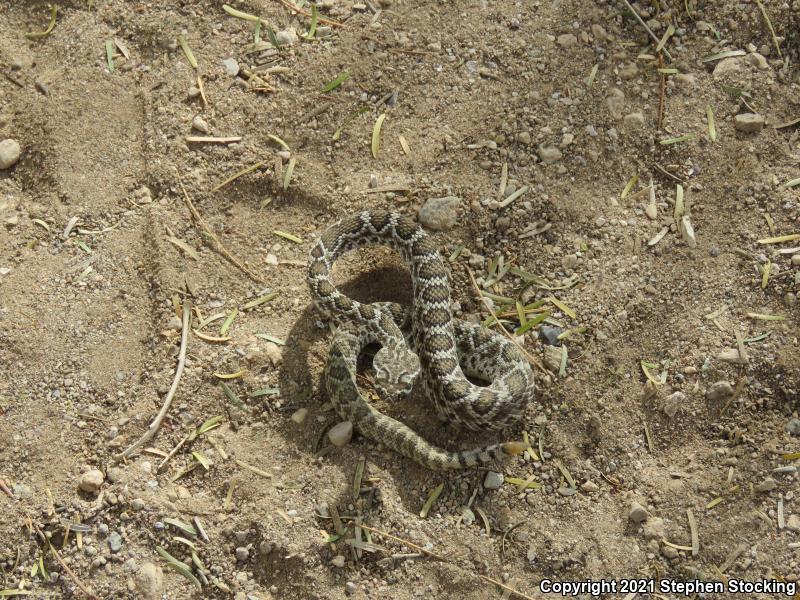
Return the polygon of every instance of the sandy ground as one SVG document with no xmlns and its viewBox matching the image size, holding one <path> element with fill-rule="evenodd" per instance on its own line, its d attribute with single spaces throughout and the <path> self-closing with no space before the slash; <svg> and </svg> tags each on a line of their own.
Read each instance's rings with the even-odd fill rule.
<svg viewBox="0 0 800 600">
<path fill-rule="evenodd" d="M 44 2 L 0 1 L 0 139 L 15 139 L 22 150 L 18 162 L 0 172 L 0 590 L 27 590 L 36 598 L 427 598 L 548 597 L 539 582 L 617 581 L 616 597 L 691 597 L 659 586 L 669 581 L 796 583 L 800 572 L 798 289 L 800 281 L 800 240 L 760 241 L 800 233 L 800 167 L 800 2 L 764 2 L 775 37 L 756 2 L 659 0 L 635 5 L 659 40 L 672 28 L 659 64 L 655 44 L 622 2 L 514 1 L 321 0 L 315 34 L 306 39 L 312 21 L 277 1 L 241 1 L 236 8 L 264 19 L 256 45 L 256 22 L 229 16 L 217 2 L 65 1 L 48 36 L 25 36 L 46 29 L 51 11 Z M 431 472 L 362 437 L 334 450 L 323 435 L 335 417 L 319 383 L 330 336 L 311 307 L 303 271 L 313 238 L 336 220 L 363 208 L 388 208 L 414 217 L 427 200 L 450 196 L 453 225 L 432 234 L 450 266 L 458 318 L 485 319 L 488 315 L 466 273 L 470 269 L 512 331 L 521 325 L 516 300 L 529 320 L 545 309 L 550 317 L 520 338 L 537 363 L 538 396 L 517 428 L 498 434 L 470 434 L 439 424 L 424 397 L 380 407 L 437 443 L 452 449 L 529 436 L 531 450 L 496 467 L 446 474 Z M 336 269 L 344 290 L 361 300 L 409 300 L 407 271 L 394 255 L 379 248 L 347 256 Z M 194 306 L 184 369 L 173 404 L 155 438 L 121 464 L 116 457 L 143 434 L 167 396 L 178 362 L 183 306 Z M 370 152 L 374 123 L 384 113 L 378 157 Z M 425 519 L 418 513 L 439 483 L 444 489 Z M 226 143 L 190 142 L 186 136 L 241 137 Z M 204 229 L 213 233 L 240 266 L 225 258 Z M 644 579 L 642 588 L 623 589 L 624 578 Z M 190 47 L 198 67 L 191 66 L 177 36 Z M 322 90 L 344 72 L 349 77 L 331 91 Z M 260 164 L 217 190 L 231 175 Z M 747 597 L 789 597 L 764 591 Z M 213 417 L 211 430 L 191 435 Z M 739 597 L 730 588 L 712 597 Z M 187 197 L 204 221 L 193 219 Z"/>
</svg>

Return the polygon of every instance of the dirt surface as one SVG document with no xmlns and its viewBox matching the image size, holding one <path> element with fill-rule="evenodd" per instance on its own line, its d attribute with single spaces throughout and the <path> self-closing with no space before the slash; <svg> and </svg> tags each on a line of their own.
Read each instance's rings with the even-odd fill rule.
<svg viewBox="0 0 800 600">
<path fill-rule="evenodd" d="M 800 274 L 800 242 L 760 243 L 765 238 L 800 233 L 799 187 L 785 185 L 800 176 L 799 2 L 764 2 L 776 39 L 755 1 L 641 1 L 636 7 L 658 39 L 674 24 L 660 73 L 654 43 L 621 2 L 420 0 L 321 1 L 319 14 L 345 26 L 319 21 L 314 39 L 304 39 L 311 22 L 278 1 L 244 1 L 235 7 L 263 18 L 262 43 L 254 48 L 255 23 L 228 15 L 216 2 L 132 2 L 97 0 L 62 3 L 50 35 L 25 38 L 46 28 L 51 10 L 42 2 L 0 1 L 0 139 L 17 139 L 22 155 L 0 177 L 0 589 L 25 589 L 38 598 L 85 598 L 78 582 L 102 598 L 430 598 L 545 597 L 540 580 L 674 580 L 798 582 L 800 513 L 798 482 L 800 358 L 796 305 Z M 337 219 L 365 208 L 389 208 L 414 217 L 428 199 L 455 196 L 442 216 L 455 222 L 432 234 L 451 267 L 456 312 L 460 318 L 488 318 L 467 274 L 471 269 L 512 331 L 521 324 L 516 309 L 497 296 L 519 300 L 528 320 L 547 309 L 550 319 L 519 338 L 529 353 L 552 370 L 536 369 L 540 389 L 523 422 L 511 431 L 476 436 L 439 423 L 423 397 L 381 409 L 408 422 L 428 439 L 452 449 L 529 436 L 533 449 L 495 468 L 506 480 L 482 470 L 436 474 L 358 436 L 342 450 L 327 446 L 324 427 L 336 419 L 319 384 L 330 334 L 311 307 L 303 268 L 314 237 Z M 343 259 L 336 272 L 344 290 L 360 299 L 409 301 L 409 276 L 395 255 L 373 248 Z M 179 362 L 183 305 L 195 308 L 185 364 L 173 403 L 156 437 L 120 465 L 115 458 L 144 433 L 164 402 Z M 223 256 L 188 209 L 187 197 L 229 253 L 248 267 L 250 275 Z M 167 565 L 158 548 L 187 563 L 203 590 Z M 189 143 L 191 136 L 241 136 L 235 143 Z M 377 159 L 371 155 L 373 125 L 385 113 Z M 426 519 L 418 512 L 439 483 L 444 489 Z M 195 71 L 176 40 L 182 34 L 198 63 Z M 187 439 L 202 423 L 218 415 L 219 426 Z M 259 162 L 263 165 L 214 191 L 225 179 Z M 217 376 L 244 373 L 226 382 L 235 398 L 223 393 Z M 332 91 L 320 91 L 345 71 L 350 77 Z M 206 535 L 176 527 L 175 521 L 202 526 Z M 365 469 L 354 498 L 354 476 L 362 459 Z M 703 59 L 733 49 L 733 57 Z M 632 598 L 620 585 L 612 596 Z"/>
</svg>

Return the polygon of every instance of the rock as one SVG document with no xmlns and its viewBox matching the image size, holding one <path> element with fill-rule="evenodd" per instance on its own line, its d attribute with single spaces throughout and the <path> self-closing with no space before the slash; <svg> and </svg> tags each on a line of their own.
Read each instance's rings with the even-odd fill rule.
<svg viewBox="0 0 800 600">
<path fill-rule="evenodd" d="M 195 86 L 190 86 L 188 89 L 187 93 L 189 98 L 192 99 L 199 97 L 201 93 L 200 89 Z"/>
<path fill-rule="evenodd" d="M 264 346 L 264 350 L 271 363 L 273 367 L 279 367 L 282 363 L 282 347 L 277 344 L 273 342 L 267 341 Z"/>
<path fill-rule="evenodd" d="M 786 527 L 793 531 L 800 531 L 800 516 L 795 514 L 791 514 L 788 518 L 786 522 Z"/>
<path fill-rule="evenodd" d="M 294 423 L 298 424 L 302 424 L 307 417 L 308 413 L 308 409 L 304 408 L 300 408 L 292 414 L 291 418 Z"/>
<path fill-rule="evenodd" d="M 14 139 L 8 139 L 0 140 L 0 170 L 8 169 L 17 163 L 21 153 L 21 149 L 19 143 Z"/>
<path fill-rule="evenodd" d="M 639 70 L 637 64 L 634 62 L 632 62 L 627 64 L 621 69 L 619 74 L 621 79 L 626 81 L 634 79 L 638 74 Z"/>
<path fill-rule="evenodd" d="M 587 481 L 583 483 L 580 487 L 581 491 L 585 493 L 593 493 L 599 491 L 599 487 L 597 483 L 596 483 L 591 480 L 587 480 Z"/>
<path fill-rule="evenodd" d="M 120 467 L 115 466 L 109 468 L 107 474 L 110 482 L 115 483 L 121 481 L 124 475 L 124 470 Z"/>
<path fill-rule="evenodd" d="M 648 540 L 653 539 L 660 540 L 665 538 L 665 524 L 663 519 L 659 517 L 655 517 L 647 519 L 643 527 L 643 534 L 645 539 Z"/>
<path fill-rule="evenodd" d="M 420 209 L 418 215 L 418 219 L 423 226 L 429 229 L 441 231 L 445 231 L 450 229 L 456 224 L 458 216 L 458 212 L 462 202 L 459 197 L 451 196 L 428 199 Z"/>
<path fill-rule="evenodd" d="M 227 74 L 233 77 L 237 76 L 239 74 L 240 68 L 238 63 L 236 59 L 232 58 L 227 58 L 222 60 L 222 64 Z"/>
<path fill-rule="evenodd" d="M 627 130 L 633 130 L 642 128 L 645 124 L 645 118 L 642 112 L 636 112 L 625 115 L 624 120 L 624 124 Z"/>
<path fill-rule="evenodd" d="M 140 511 L 144 509 L 145 507 L 145 503 L 143 499 L 139 498 L 135 498 L 131 501 L 130 506 L 131 504 L 131 509 L 135 511 Z"/>
<path fill-rule="evenodd" d="M 342 555 L 336 555 L 331 561 L 331 565 L 337 568 L 342 568 L 346 565 L 346 560 L 344 556 Z"/>
<path fill-rule="evenodd" d="M 561 262 L 562 266 L 565 270 L 570 270 L 574 269 L 577 265 L 578 261 L 578 256 L 573 253 L 563 257 Z"/>
<path fill-rule="evenodd" d="M 687 400 L 686 394 L 680 391 L 676 391 L 665 400 L 663 406 L 663 411 L 668 418 L 672 418 L 677 414 L 681 407 L 686 404 Z"/>
<path fill-rule="evenodd" d="M 197 115 L 192 119 L 191 127 L 196 130 L 206 134 L 210 133 L 210 127 L 206 122 L 201 116 Z"/>
<path fill-rule="evenodd" d="M 520 132 L 517 136 L 517 140 L 521 143 L 527 145 L 531 144 L 532 140 L 530 133 L 526 131 L 522 131 L 524 132 Z"/>
<path fill-rule="evenodd" d="M 109 546 L 111 553 L 118 553 L 122 548 L 123 540 L 120 534 L 116 532 L 112 532 L 107 539 L 107 542 Z"/>
<path fill-rule="evenodd" d="M 735 128 L 739 131 L 746 133 L 756 133 L 761 131 L 765 123 L 765 119 L 763 115 L 751 113 L 743 113 L 735 116 L 734 119 Z"/>
<path fill-rule="evenodd" d="M 596 41 L 601 42 L 605 41 L 609 37 L 605 29 L 602 25 L 596 24 L 591 24 L 591 31 Z"/>
<path fill-rule="evenodd" d="M 621 119 L 623 115 L 625 97 L 623 92 L 617 88 L 612 88 L 609 92 L 609 94 L 606 98 L 606 103 L 612 118 L 616 120 Z"/>
<path fill-rule="evenodd" d="M 649 514 L 646 509 L 638 502 L 635 501 L 631 503 L 629 511 L 628 516 L 631 521 L 635 523 L 641 523 L 648 519 Z"/>
<path fill-rule="evenodd" d="M 792 436 L 800 436 L 800 419 L 795 418 L 791 418 L 785 426 L 785 430 Z"/>
<path fill-rule="evenodd" d="M 492 471 L 488 471 L 484 479 L 483 486 L 486 489 L 499 489 L 502 485 L 504 481 L 504 475 L 501 473 Z"/>
<path fill-rule="evenodd" d="M 753 52 L 747 56 L 747 61 L 753 66 L 761 70 L 765 70 L 769 69 L 769 65 L 767 60 L 765 56 L 757 52 Z"/>
<path fill-rule="evenodd" d="M 569 33 L 558 35 L 556 43 L 564 49 L 574 47 L 578 41 L 576 35 Z"/>
<path fill-rule="evenodd" d="M 23 483 L 15 483 L 12 488 L 13 495 L 21 500 L 30 499 L 33 495 L 33 490 L 27 485 Z"/>
<path fill-rule="evenodd" d="M 248 560 L 249 556 L 249 551 L 247 547 L 240 546 L 235 549 L 235 555 L 238 562 L 244 562 Z"/>
<path fill-rule="evenodd" d="M 741 364 L 742 361 L 737 348 L 726 348 L 721 351 L 717 354 L 717 358 L 722 361 L 725 362 L 737 364 Z"/>
<path fill-rule="evenodd" d="M 732 397 L 734 392 L 731 384 L 727 381 L 717 381 L 710 386 L 707 391 L 706 394 L 707 399 L 712 402 L 722 402 L 726 401 Z"/>
<path fill-rule="evenodd" d="M 345 591 L 347 595 L 354 595 L 357 591 L 357 586 L 354 582 L 348 581 L 345 585 Z"/>
<path fill-rule="evenodd" d="M 279 262 L 278 263 L 278 258 L 274 254 L 268 253 L 266 257 L 266 264 L 272 266 L 278 266 Z"/>
<path fill-rule="evenodd" d="M 546 345 L 543 350 L 543 361 L 546 368 L 554 373 L 558 373 L 560 370 L 563 352 L 562 347 Z"/>
<path fill-rule="evenodd" d="M 104 475 L 99 469 L 90 469 L 81 476 L 79 480 L 78 487 L 83 491 L 90 493 L 97 493 L 104 482 Z"/>
<path fill-rule="evenodd" d="M 134 585 L 139 594 L 136 596 L 142 600 L 160 600 L 163 588 L 163 572 L 160 567 L 151 562 L 144 562 L 134 576 Z"/>
<path fill-rule="evenodd" d="M 543 144 L 539 146 L 538 151 L 539 156 L 545 164 L 551 164 L 559 161 L 562 157 L 562 152 L 556 147 L 552 145 L 547 145 Z"/>
<path fill-rule="evenodd" d="M 559 327 L 546 324 L 542 324 L 539 328 L 539 334 L 541 339 L 545 341 L 548 345 L 553 346 L 561 345 L 560 339 L 558 341 L 558 336 L 562 334 L 564 330 Z"/>
<path fill-rule="evenodd" d="M 294 30 L 282 30 L 277 32 L 276 33 L 276 39 L 281 46 L 286 45 L 292 45 L 298 41 L 298 37 Z"/>
<path fill-rule="evenodd" d="M 776 480 L 772 478 L 768 477 L 763 481 L 755 486 L 754 487 L 755 491 L 761 493 L 766 493 L 776 488 L 778 484 Z"/>
<path fill-rule="evenodd" d="M 720 60 L 715 67 L 713 73 L 713 77 L 718 78 L 729 78 L 742 72 L 745 67 L 745 64 L 742 57 L 731 57 Z"/>
<path fill-rule="evenodd" d="M 800 254 L 796 254 L 791 257 L 791 262 L 793 266 L 800 266 Z"/>
<path fill-rule="evenodd" d="M 660 551 L 663 557 L 669 559 L 674 559 L 679 557 L 679 553 L 678 550 L 670 546 L 662 545 Z"/>
<path fill-rule="evenodd" d="M 353 426 L 352 422 L 348 420 L 335 424 L 328 432 L 328 437 L 332 444 L 337 447 L 342 447 L 348 444 L 352 438 L 353 430 Z"/>
</svg>

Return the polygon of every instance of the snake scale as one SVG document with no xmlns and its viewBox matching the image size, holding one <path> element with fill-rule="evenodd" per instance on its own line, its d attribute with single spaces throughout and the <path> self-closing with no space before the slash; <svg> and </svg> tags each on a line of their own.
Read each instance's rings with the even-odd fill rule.
<svg viewBox="0 0 800 600">
<path fill-rule="evenodd" d="M 356 368 L 358 355 L 369 343 L 382 345 L 372 361 L 376 371 L 376 387 L 381 396 L 397 397 L 409 392 L 418 373 L 425 392 L 442 418 L 478 431 L 501 429 L 520 419 L 534 393 L 534 377 L 530 367 L 514 344 L 500 334 L 452 317 L 448 271 L 433 243 L 421 227 L 405 216 L 385 211 L 365 211 L 344 219 L 326 230 L 311 249 L 308 267 L 308 281 L 316 307 L 338 325 L 323 376 L 325 388 L 340 418 L 351 421 L 357 432 L 431 469 L 457 469 L 481 464 L 521 452 L 526 447 L 518 441 L 462 451 L 447 451 L 428 442 L 407 426 L 373 408 L 356 387 Z M 361 303 L 342 294 L 333 283 L 331 273 L 332 265 L 344 252 L 367 245 L 384 245 L 397 250 L 411 270 L 414 302 L 410 308 L 391 303 Z M 487 386 L 474 385 L 467 377 L 492 382 Z"/>
</svg>

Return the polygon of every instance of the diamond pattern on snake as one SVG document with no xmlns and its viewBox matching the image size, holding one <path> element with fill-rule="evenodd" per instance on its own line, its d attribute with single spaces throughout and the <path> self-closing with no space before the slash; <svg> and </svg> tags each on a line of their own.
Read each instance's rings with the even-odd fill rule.
<svg viewBox="0 0 800 600">
<path fill-rule="evenodd" d="M 526 448 L 521 442 L 503 443 L 465 451 L 448 451 L 429 442 L 401 422 L 379 412 L 359 392 L 356 381 L 357 356 L 369 344 L 381 345 L 373 360 L 377 391 L 383 398 L 396 398 L 408 393 L 417 378 L 441 417 L 476 431 L 499 430 L 519 421 L 534 393 L 534 376 L 530 366 L 513 343 L 499 334 L 472 323 L 453 319 L 448 272 L 436 248 L 422 228 L 405 216 L 385 211 L 365 211 L 344 219 L 324 232 L 311 250 L 308 267 L 308 281 L 314 301 L 318 308 L 338 325 L 323 376 L 324 385 L 339 417 L 351 421 L 357 432 L 425 466 L 436 470 L 466 468 L 519 453 Z M 334 263 L 343 253 L 367 245 L 383 245 L 398 250 L 411 271 L 413 287 L 413 304 L 409 308 L 393 303 L 361 303 L 342 294 L 332 282 L 331 270 Z M 467 376 L 491 382 L 487 387 L 474 385 Z"/>
</svg>

